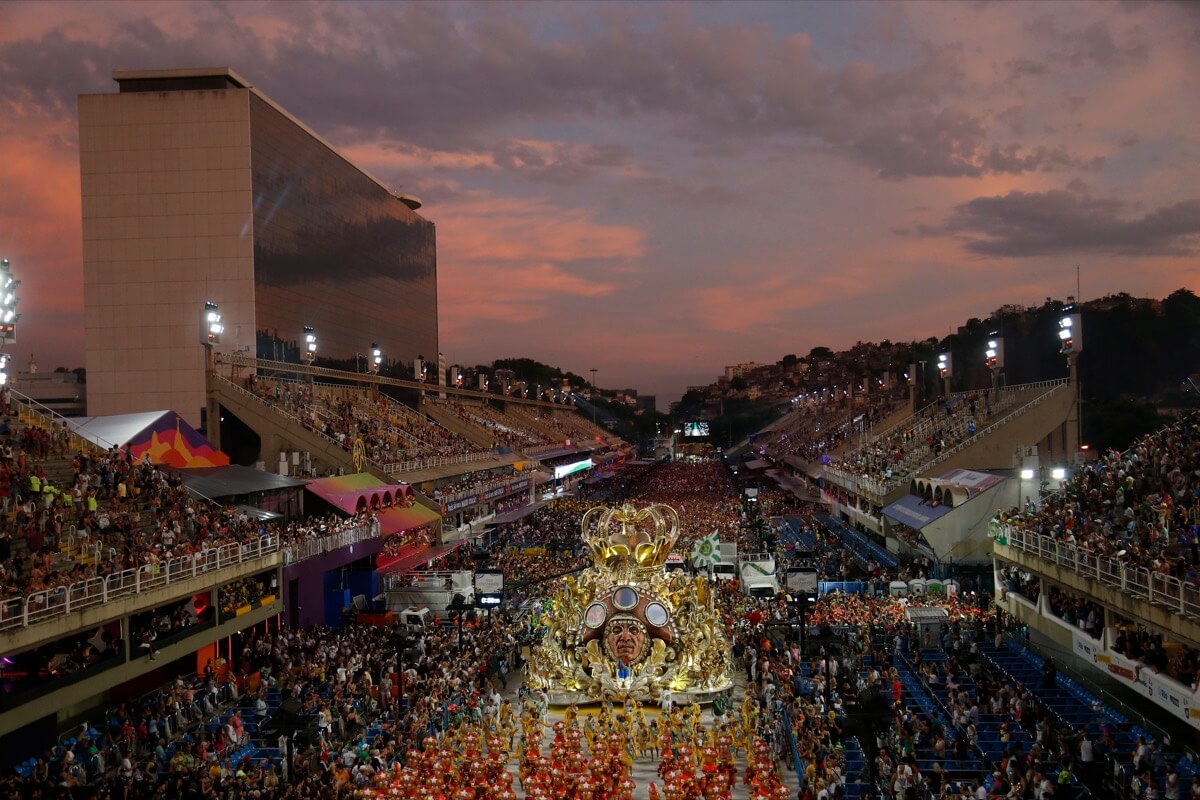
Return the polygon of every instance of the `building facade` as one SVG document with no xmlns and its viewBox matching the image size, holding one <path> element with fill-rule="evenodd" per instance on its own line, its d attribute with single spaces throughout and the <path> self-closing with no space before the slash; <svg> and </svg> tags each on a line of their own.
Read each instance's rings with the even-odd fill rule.
<svg viewBox="0 0 1200 800">
<path fill-rule="evenodd" d="M 379 343 L 387 362 L 438 357 L 435 225 L 417 214 L 418 201 L 397 196 L 233 71 L 221 69 L 114 72 L 120 92 L 79 97 L 85 315 L 89 413 L 96 415 L 163 409 L 176 410 L 193 426 L 203 426 L 205 356 L 199 330 L 204 302 L 217 302 L 226 326 L 217 350 L 297 362 L 304 326 L 316 329 L 319 356 L 350 359 Z"/>
</svg>

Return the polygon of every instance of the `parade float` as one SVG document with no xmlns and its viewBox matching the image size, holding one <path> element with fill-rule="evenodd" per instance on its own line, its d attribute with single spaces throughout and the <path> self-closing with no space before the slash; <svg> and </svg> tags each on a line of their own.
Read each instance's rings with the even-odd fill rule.
<svg viewBox="0 0 1200 800">
<path fill-rule="evenodd" d="M 667 560 L 680 534 L 679 514 L 670 506 L 658 504 L 640 508 L 627 504 L 616 508 L 598 507 L 588 510 L 581 519 L 582 535 L 594 562 L 577 577 L 567 577 L 546 608 L 546 632 L 526 667 L 526 687 L 545 692 L 553 704 L 585 703 L 611 697 L 664 702 L 703 702 L 730 688 L 730 646 L 707 578 L 666 569 Z"/>
</svg>

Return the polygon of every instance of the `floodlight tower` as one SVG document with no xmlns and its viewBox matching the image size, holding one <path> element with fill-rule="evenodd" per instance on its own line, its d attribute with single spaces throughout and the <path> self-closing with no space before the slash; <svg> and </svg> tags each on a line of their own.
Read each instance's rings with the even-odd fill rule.
<svg viewBox="0 0 1200 800">
<path fill-rule="evenodd" d="M 15 343 L 15 325 L 22 315 L 15 310 L 20 298 L 16 296 L 15 292 L 20 283 L 12 277 L 9 259 L 3 257 L 0 261 L 0 348 L 7 344 Z M 0 385 L 6 384 L 8 355 L 0 355 Z"/>
<path fill-rule="evenodd" d="M 313 326 L 304 326 L 304 348 L 301 354 L 302 359 L 306 364 L 311 366 L 315 361 L 318 342 Z"/>
<path fill-rule="evenodd" d="M 939 374 L 944 382 L 944 391 L 947 402 L 949 402 L 951 394 L 951 385 L 953 374 L 953 358 L 951 352 L 948 351 L 938 354 L 938 366 Z"/>
<path fill-rule="evenodd" d="M 371 361 L 369 367 L 370 373 L 377 375 L 379 374 L 382 362 L 382 351 L 379 345 L 373 342 L 370 349 Z"/>
<path fill-rule="evenodd" d="M 1079 383 L 1077 361 L 1083 347 L 1082 316 L 1073 296 L 1069 296 L 1062 310 L 1057 332 L 1060 343 L 1060 352 L 1066 356 L 1069 370 L 1069 379 L 1074 391 L 1074 400 L 1066 425 L 1066 450 L 1073 456 L 1079 452 L 1079 447 L 1082 441 L 1081 421 L 1081 388 Z"/>
<path fill-rule="evenodd" d="M 991 381 L 993 393 L 999 388 L 1000 375 L 1003 370 L 1005 362 L 1004 347 L 1004 341 L 997 331 L 991 331 L 987 341 L 984 355 L 985 363 L 991 374 Z"/>
</svg>

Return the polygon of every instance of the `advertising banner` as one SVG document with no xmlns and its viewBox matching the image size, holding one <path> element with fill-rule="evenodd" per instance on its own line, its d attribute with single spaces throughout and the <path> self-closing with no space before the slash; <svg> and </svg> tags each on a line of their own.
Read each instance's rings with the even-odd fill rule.
<svg viewBox="0 0 1200 800">
<path fill-rule="evenodd" d="M 445 504 L 445 513 L 455 513 L 475 505 L 479 502 L 479 495 L 470 495 L 452 501 Z"/>
</svg>

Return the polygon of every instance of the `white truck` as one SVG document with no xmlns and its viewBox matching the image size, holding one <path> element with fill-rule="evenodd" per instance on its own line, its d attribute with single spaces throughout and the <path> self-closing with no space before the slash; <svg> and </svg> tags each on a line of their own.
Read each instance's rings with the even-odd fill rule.
<svg viewBox="0 0 1200 800">
<path fill-rule="evenodd" d="M 737 553 L 737 542 L 719 542 L 720 560 L 712 566 L 712 576 L 714 580 L 728 581 L 738 578 Z"/>
<path fill-rule="evenodd" d="M 406 612 L 415 607 L 426 609 L 440 619 L 447 619 L 450 615 L 447 609 L 458 595 L 467 603 L 473 603 L 475 594 L 472 571 L 427 571 L 410 573 L 403 575 L 385 575 L 383 581 L 383 592 L 375 599 L 384 601 L 387 611 Z"/>
<path fill-rule="evenodd" d="M 744 594 L 755 597 L 773 597 L 779 593 L 780 586 L 776 573 L 776 562 L 770 553 L 744 554 L 739 561 L 739 576 Z"/>
</svg>

